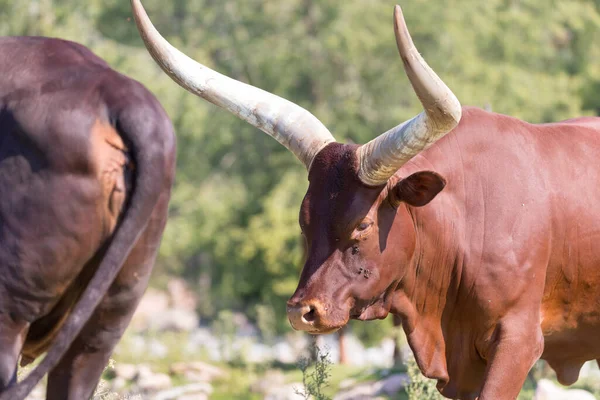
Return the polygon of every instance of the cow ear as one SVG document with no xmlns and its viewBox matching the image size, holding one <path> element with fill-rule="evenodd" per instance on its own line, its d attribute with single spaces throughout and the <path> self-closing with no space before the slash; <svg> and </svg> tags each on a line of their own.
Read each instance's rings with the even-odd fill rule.
<svg viewBox="0 0 600 400">
<path fill-rule="evenodd" d="M 419 207 L 426 205 L 445 187 L 446 183 L 445 179 L 440 175 L 431 171 L 420 171 L 409 176 L 397 182 L 390 192 L 389 198 L 390 202 L 394 207 L 398 206 L 400 202 L 404 202 L 412 206 Z"/>
</svg>

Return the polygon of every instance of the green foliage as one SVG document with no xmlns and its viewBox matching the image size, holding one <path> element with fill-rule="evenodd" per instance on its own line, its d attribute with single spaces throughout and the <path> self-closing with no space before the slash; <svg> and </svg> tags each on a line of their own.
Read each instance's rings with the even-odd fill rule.
<svg viewBox="0 0 600 400">
<path fill-rule="evenodd" d="M 218 313 L 217 317 L 212 324 L 212 329 L 216 337 L 221 338 L 221 347 L 220 352 L 225 355 L 225 357 L 232 361 L 237 359 L 236 354 L 234 354 L 233 343 L 236 332 L 235 315 L 229 310 L 223 310 Z"/>
<path fill-rule="evenodd" d="M 374 346 L 380 343 L 383 338 L 390 337 L 394 332 L 391 315 L 390 317 L 383 320 L 363 321 L 351 321 L 349 324 L 352 333 L 366 346 Z"/>
<path fill-rule="evenodd" d="M 261 333 L 263 341 L 268 344 L 272 343 L 275 337 L 276 333 L 276 325 L 275 314 L 272 307 L 270 307 L 263 305 L 257 305 L 256 310 L 256 317 L 257 325 Z"/>
<path fill-rule="evenodd" d="M 408 371 L 407 371 L 410 378 L 410 383 L 406 389 L 408 395 L 410 400 L 443 400 L 444 398 L 438 391 L 436 387 L 436 381 L 423 376 L 415 360 L 412 359 L 407 362 Z"/>
<path fill-rule="evenodd" d="M 314 357 L 309 357 L 303 358 L 299 361 L 298 366 L 302 373 L 302 380 L 303 388 L 300 390 L 295 390 L 297 394 L 308 400 L 312 399 L 317 400 L 330 400 L 331 398 L 324 394 L 324 389 L 328 387 L 331 376 L 331 362 L 328 351 L 323 352 L 315 343 L 311 351 Z"/>
<path fill-rule="evenodd" d="M 189 334 L 186 332 L 155 332 L 142 336 L 134 333 L 130 331 L 126 331 L 115 350 L 112 356 L 116 365 L 123 364 L 147 364 L 152 365 L 153 372 L 169 373 L 171 365 L 177 362 L 199 359 L 205 356 L 204 351 L 192 349 L 187 345 L 189 342 Z M 103 378 L 108 379 L 114 378 L 114 371 L 111 369 L 106 369 Z M 165 352 L 150 351 L 157 343 L 167 351 Z"/>
<path fill-rule="evenodd" d="M 26 1 L 0 0 L 0 35 L 48 35 L 77 41 L 86 45 L 120 71 L 141 81 L 158 97 L 172 119 L 178 135 L 178 171 L 170 211 L 170 218 L 153 279 L 159 285 L 167 275 L 179 275 L 196 285 L 201 301 L 199 308 L 202 318 L 214 318 L 220 310 L 234 309 L 247 313 L 252 319 L 265 318 L 258 307 L 271 308 L 274 322 L 268 329 L 280 333 L 288 328 L 285 316 L 285 300 L 293 293 L 303 260 L 303 244 L 297 224 L 298 209 L 307 186 L 306 172 L 286 149 L 256 129 L 181 89 L 159 69 L 145 50 L 132 20 L 128 0 L 36 0 Z M 218 1 L 214 0 L 143 0 L 154 23 L 170 41 L 192 57 L 221 72 L 289 99 L 314 112 L 340 141 L 364 142 L 420 112 L 420 105 L 404 75 L 394 41 L 390 12 L 397 0 L 285 0 Z M 538 123 L 600 112 L 600 17 L 598 1 L 518 0 L 459 0 L 437 1 L 415 0 L 401 2 L 416 45 L 427 60 L 466 105 L 491 106 L 494 110 Z M 378 341 L 377 324 L 353 329 L 368 340 Z"/>
</svg>

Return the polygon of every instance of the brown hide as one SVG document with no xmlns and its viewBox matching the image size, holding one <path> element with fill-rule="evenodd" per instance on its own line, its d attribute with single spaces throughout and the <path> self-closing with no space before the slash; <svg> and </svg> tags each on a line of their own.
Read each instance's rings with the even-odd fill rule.
<svg viewBox="0 0 600 400">
<path fill-rule="evenodd" d="M 600 119 L 585 118 L 553 124 L 533 125 L 509 117 L 465 107 L 460 126 L 401 168 L 385 187 L 366 187 L 357 178 L 356 145 L 329 144 L 316 158 L 309 174 L 310 185 L 300 211 L 300 224 L 307 241 L 308 256 L 297 289 L 288 303 L 291 324 L 317 334 L 335 331 L 351 318 L 363 319 L 384 318 L 389 312 L 399 315 L 420 368 L 427 376 L 438 379 L 438 387 L 446 397 L 468 399 L 515 398 L 532 363 L 541 355 L 556 371 L 560 382 L 573 384 L 584 361 L 600 358 L 600 247 L 594 245 L 600 231 L 600 212 L 597 207 L 600 194 Z M 436 197 L 435 173 L 424 181 L 422 171 L 437 172 L 442 190 Z M 428 194 L 434 198 L 424 206 L 408 193 Z M 407 185 L 408 177 L 415 173 L 417 185 Z M 301 306 L 305 315 L 293 314 Z"/>
<path fill-rule="evenodd" d="M 109 124 L 98 120 L 93 124 L 90 134 L 90 154 L 91 172 L 101 184 L 100 196 L 97 200 L 100 215 L 99 226 L 105 237 L 109 237 L 114 231 L 125 204 L 126 196 L 132 190 L 132 173 L 133 167 L 127 156 L 128 150 L 118 132 Z M 21 365 L 26 365 L 48 350 L 60 329 L 94 273 L 104 252 L 97 254 L 83 267 L 82 271 L 64 292 L 57 303 L 49 313 L 32 323 L 22 350 Z"/>
<path fill-rule="evenodd" d="M 166 221 L 167 205 L 174 174 L 175 154 L 174 132 L 168 117 L 154 96 L 140 84 L 116 72 L 86 48 L 73 42 L 37 37 L 0 37 L 0 195 L 0 400 L 22 400 L 41 377 L 49 371 L 47 400 L 90 398 L 112 350 L 123 333 L 147 284 Z M 47 350 L 47 355 L 26 378 L 15 384 L 17 362 L 27 363 Z"/>
</svg>

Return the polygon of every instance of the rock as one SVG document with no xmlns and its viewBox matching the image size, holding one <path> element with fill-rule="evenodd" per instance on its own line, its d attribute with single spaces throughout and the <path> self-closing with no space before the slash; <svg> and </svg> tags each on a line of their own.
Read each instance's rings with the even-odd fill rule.
<svg viewBox="0 0 600 400">
<path fill-rule="evenodd" d="M 149 393 L 158 391 L 170 388 L 172 385 L 171 378 L 167 375 L 163 373 L 154 373 L 148 365 L 140 365 L 138 368 L 138 372 L 136 380 L 136 383 L 140 390 Z"/>
<path fill-rule="evenodd" d="M 393 357 L 395 345 L 394 340 L 388 338 L 383 340 L 376 347 L 365 348 L 358 338 L 349 332 L 344 335 L 344 344 L 346 356 L 346 364 L 351 365 L 364 366 L 383 367 L 388 368 L 392 367 L 394 362 Z M 322 338 L 321 348 L 325 349 L 329 352 L 331 361 L 335 363 L 339 362 L 339 339 L 338 335 L 329 335 Z"/>
<path fill-rule="evenodd" d="M 341 381 L 339 385 L 339 388 L 343 390 L 345 389 L 349 389 L 350 388 L 356 384 L 356 380 L 351 378 L 349 378 Z"/>
<path fill-rule="evenodd" d="M 246 360 L 249 363 L 263 364 L 273 360 L 273 353 L 272 346 L 267 345 L 263 343 L 252 343 L 252 345 L 247 349 Z"/>
<path fill-rule="evenodd" d="M 551 381 L 546 379 L 542 379 L 538 381 L 534 399 L 537 400 L 596 400 L 594 395 L 584 390 L 578 389 L 564 389 Z"/>
<path fill-rule="evenodd" d="M 280 363 L 289 364 L 294 364 L 298 358 L 296 353 L 293 348 L 289 343 L 284 341 L 280 341 L 273 346 L 273 351 L 274 359 Z"/>
<path fill-rule="evenodd" d="M 124 378 L 120 377 L 115 377 L 111 382 L 111 389 L 118 392 L 120 391 L 126 387 L 128 382 L 129 381 Z"/>
<path fill-rule="evenodd" d="M 136 380 L 146 378 L 153 375 L 151 368 L 148 364 L 138 364 L 137 367 L 137 371 L 135 377 Z"/>
<path fill-rule="evenodd" d="M 407 374 L 395 374 L 388 377 L 381 381 L 382 385 L 378 393 L 381 395 L 392 396 L 394 395 L 404 388 L 410 383 L 410 379 Z"/>
<path fill-rule="evenodd" d="M 147 341 L 145 337 L 141 335 L 133 335 L 127 342 L 126 348 L 123 346 L 117 346 L 115 352 L 118 354 L 124 352 L 134 355 L 138 355 L 145 354 L 147 350 Z"/>
<path fill-rule="evenodd" d="M 244 364 L 248 364 L 248 354 L 250 354 L 251 350 L 254 345 L 254 340 L 250 337 L 235 337 L 230 344 L 229 349 L 229 353 L 223 354 L 227 360 L 237 362 L 241 362 Z"/>
<path fill-rule="evenodd" d="M 186 282 L 180 278 L 176 278 L 170 280 L 167 284 L 168 294 L 169 292 L 170 307 L 176 309 L 194 312 L 195 314 L 197 303 L 197 298 L 194 292 L 190 290 Z"/>
<path fill-rule="evenodd" d="M 345 333 L 344 344 L 346 356 L 346 363 L 349 365 L 354 365 L 367 366 L 369 363 L 366 357 L 366 350 L 361 342 L 353 335 L 349 333 Z M 337 362 L 339 361 L 339 348 L 337 336 L 331 335 L 328 339 L 331 341 L 327 343 L 327 345 L 331 351 L 332 361 Z"/>
<path fill-rule="evenodd" d="M 390 367 L 394 365 L 393 356 L 395 345 L 394 339 L 388 338 L 384 338 L 378 346 L 366 349 L 366 352 L 365 356 L 367 365 L 371 365 L 381 367 Z"/>
<path fill-rule="evenodd" d="M 119 363 L 114 365 L 114 371 L 116 378 L 121 378 L 127 381 L 132 381 L 139 371 L 135 365 L 123 363 Z"/>
<path fill-rule="evenodd" d="M 297 390 L 300 390 L 302 387 L 302 383 L 293 383 L 282 386 L 274 387 L 265 395 L 264 400 L 298 400 L 302 398 L 297 394 Z"/>
<path fill-rule="evenodd" d="M 383 381 L 376 382 L 365 382 L 340 392 L 334 396 L 333 400 L 355 400 L 374 399 L 380 392 L 383 385 Z"/>
<path fill-rule="evenodd" d="M 161 391 L 151 398 L 154 400 L 182 400 L 187 398 L 190 399 L 199 400 L 208 399 L 210 394 L 212 394 L 213 390 L 212 386 L 207 383 L 203 382 L 201 383 L 196 383 Z"/>
<path fill-rule="evenodd" d="M 340 389 L 342 389 L 334 398 L 334 400 L 352 400 L 375 399 L 379 396 L 392 397 L 409 384 L 410 380 L 407 374 L 393 374 L 379 381 L 364 382 L 356 385 L 354 381 L 350 379 L 343 381 L 340 385 Z"/>
<path fill-rule="evenodd" d="M 167 346 L 163 343 L 156 339 L 152 339 L 148 344 L 147 348 L 147 352 L 150 354 L 154 357 L 159 358 L 163 358 L 167 355 L 169 350 Z"/>
<path fill-rule="evenodd" d="M 189 334 L 186 348 L 193 352 L 205 351 L 210 360 L 215 361 L 223 361 L 223 358 L 221 354 L 221 343 L 212 333 L 208 328 L 197 328 Z"/>
<path fill-rule="evenodd" d="M 307 347 L 309 343 L 309 339 L 306 334 L 297 331 L 293 331 L 285 334 L 285 341 L 292 347 L 293 353 L 297 356 L 303 353 Z"/>
<path fill-rule="evenodd" d="M 169 298 L 167 294 L 151 288 L 149 288 L 142 298 L 135 312 L 129 327 L 131 329 L 138 332 L 147 330 L 150 322 L 156 314 L 166 311 L 169 306 Z"/>
<path fill-rule="evenodd" d="M 209 400 L 209 396 L 206 394 L 201 393 L 195 393 L 197 394 L 192 394 L 184 395 L 179 397 L 178 396 L 176 400 Z"/>
<path fill-rule="evenodd" d="M 199 319 L 196 312 L 182 309 L 170 309 L 162 312 L 154 313 L 151 320 L 148 321 L 147 328 L 149 330 L 161 332 L 167 331 L 182 332 L 188 332 L 193 330 L 199 326 Z"/>
<path fill-rule="evenodd" d="M 184 281 L 177 279 L 168 282 L 168 294 L 151 288 L 147 290 L 139 304 L 133 317 L 130 326 L 131 329 L 137 332 L 143 332 L 148 330 L 159 331 L 183 331 L 188 332 L 198 327 L 199 319 L 195 311 L 196 305 L 196 299 L 194 293 L 188 289 Z"/>
<path fill-rule="evenodd" d="M 285 376 L 282 371 L 276 370 L 269 370 L 263 377 L 259 379 L 252 383 L 250 387 L 250 391 L 254 393 L 258 393 L 264 395 L 268 394 L 273 388 L 278 388 L 284 386 L 285 382 Z"/>
<path fill-rule="evenodd" d="M 231 315 L 232 322 L 236 328 L 236 336 L 247 337 L 257 337 L 259 333 L 258 328 L 250 322 L 246 314 L 239 312 L 232 312 Z"/>
<path fill-rule="evenodd" d="M 166 389 L 172 386 L 171 379 L 168 375 L 161 373 L 156 373 L 149 377 L 137 380 L 137 384 L 140 389 L 146 392 L 152 392 Z"/>
<path fill-rule="evenodd" d="M 225 377 L 227 374 L 221 369 L 215 366 L 199 361 L 193 362 L 181 362 L 172 364 L 170 368 L 170 373 L 180 375 L 190 381 L 201 382 L 210 382 L 216 379 Z"/>
</svg>

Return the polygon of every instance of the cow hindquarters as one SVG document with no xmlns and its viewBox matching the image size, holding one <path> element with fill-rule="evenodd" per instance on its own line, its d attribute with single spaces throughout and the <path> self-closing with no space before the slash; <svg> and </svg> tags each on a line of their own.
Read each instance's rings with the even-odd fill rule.
<svg viewBox="0 0 600 400">
<path fill-rule="evenodd" d="M 88 322 L 59 363 L 49 374 L 46 400 L 79 400 L 91 398 L 102 373 L 115 346 L 121 337 L 129 323 L 145 289 L 154 263 L 167 216 L 168 193 L 163 193 L 144 232 L 138 241 L 106 295 Z"/>
<path fill-rule="evenodd" d="M 483 386 L 479 400 L 511 400 L 516 399 L 524 383 L 531 368 L 542 354 L 544 340 L 540 325 L 536 324 L 535 318 L 525 318 L 521 315 L 517 320 L 508 318 L 502 321 L 497 325 L 493 341 L 489 350 L 489 357 Z"/>
<path fill-rule="evenodd" d="M 16 382 L 17 363 L 25 338 L 29 324 L 23 321 L 15 321 L 10 315 L 2 313 L 0 316 L 0 393 L 6 388 Z"/>
</svg>

